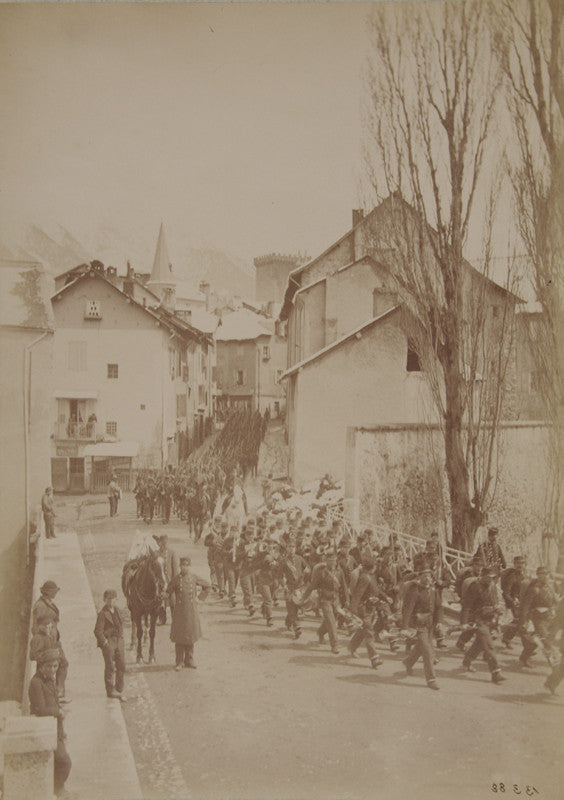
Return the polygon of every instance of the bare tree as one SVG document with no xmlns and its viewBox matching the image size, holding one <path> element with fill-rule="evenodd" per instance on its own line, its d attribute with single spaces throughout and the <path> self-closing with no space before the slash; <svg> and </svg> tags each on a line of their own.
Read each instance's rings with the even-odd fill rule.
<svg viewBox="0 0 564 800">
<path fill-rule="evenodd" d="M 505 0 L 492 20 L 496 39 L 496 49 L 506 81 L 508 106 L 514 130 L 516 146 L 508 153 L 519 230 L 531 267 L 530 279 L 542 311 L 533 321 L 529 342 L 535 365 L 535 380 L 543 401 L 546 416 L 551 426 L 546 513 L 544 537 L 556 540 L 562 553 L 564 542 L 562 527 L 562 478 L 564 470 L 564 306 L 563 288 L 564 228 L 564 86 L 563 67 L 564 5 L 561 0 Z"/>
<path fill-rule="evenodd" d="M 488 149 L 496 108 L 499 73 L 493 54 L 485 2 L 414 4 L 374 9 L 370 19 L 372 43 L 367 79 L 369 97 L 365 125 L 365 152 L 368 178 L 377 198 L 389 197 L 381 206 L 389 209 L 388 220 L 376 214 L 369 234 L 375 251 L 385 248 L 401 296 L 415 322 L 410 332 L 429 380 L 443 433 L 453 545 L 465 549 L 472 547 L 477 527 L 482 523 L 495 486 L 497 427 L 503 412 L 505 379 L 510 361 L 515 296 L 498 288 L 491 279 L 491 222 L 495 208 L 496 186 L 491 182 L 493 160 Z M 480 272 L 464 259 L 464 249 L 476 222 L 479 217 Z M 495 319 L 491 315 L 493 305 L 497 306 Z M 492 292 L 499 297 L 492 305 Z"/>
</svg>

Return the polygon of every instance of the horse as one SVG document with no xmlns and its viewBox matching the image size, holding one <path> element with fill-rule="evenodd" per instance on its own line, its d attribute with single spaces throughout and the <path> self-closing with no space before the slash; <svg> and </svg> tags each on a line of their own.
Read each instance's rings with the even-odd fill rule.
<svg viewBox="0 0 564 800">
<path fill-rule="evenodd" d="M 162 563 L 154 552 L 128 562 L 124 566 L 122 574 L 122 589 L 126 598 L 132 621 L 132 643 L 135 631 L 137 636 L 137 663 L 143 663 L 142 645 L 143 641 L 143 621 L 149 619 L 149 663 L 155 663 L 154 645 L 156 622 L 157 618 L 163 607 L 166 582 Z"/>
</svg>

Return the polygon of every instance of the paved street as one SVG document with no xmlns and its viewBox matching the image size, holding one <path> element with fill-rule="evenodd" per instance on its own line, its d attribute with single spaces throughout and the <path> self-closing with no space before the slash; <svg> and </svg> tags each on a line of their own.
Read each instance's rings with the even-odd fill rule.
<svg viewBox="0 0 564 800">
<path fill-rule="evenodd" d="M 493 686 L 485 664 L 477 663 L 478 672 L 470 675 L 460 672 L 461 656 L 451 646 L 438 664 L 439 693 L 427 690 L 420 664 L 407 679 L 400 659 L 381 646 L 385 664 L 375 673 L 361 649 L 359 660 L 351 660 L 344 646 L 339 657 L 317 643 L 315 618 L 306 616 L 302 638 L 296 642 L 285 629 L 282 604 L 275 611 L 275 626 L 268 629 L 260 616 L 250 621 L 240 604 L 235 610 L 212 596 L 200 607 L 204 637 L 196 646 L 195 658 L 199 669 L 175 672 L 168 625 L 157 628 L 157 664 L 137 666 L 128 651 L 127 701 L 122 707 L 144 798 L 323 798 L 444 799 L 493 797 L 492 784 L 503 782 L 507 794 L 513 794 L 514 783 L 525 797 L 527 785 L 536 789 L 540 798 L 563 798 L 564 774 L 562 745 L 563 699 L 549 697 L 542 687 L 548 669 L 539 656 L 526 675 L 514 665 L 519 651 L 500 655 L 508 680 L 501 686 Z M 59 523 L 77 532 L 90 586 L 97 607 L 101 606 L 103 589 L 112 586 L 119 590 L 121 571 L 136 529 L 147 529 L 135 516 L 133 495 L 124 497 L 117 517 L 110 520 L 105 497 L 57 497 Z M 195 572 L 208 578 L 205 547 L 189 542 L 185 526 L 176 520 L 166 527 L 156 521 L 151 527 L 153 534 L 166 530 L 178 555 L 191 554 Z M 102 661 L 92 639 L 92 659 L 98 659 L 102 682 Z M 250 503 L 257 500 L 257 486 L 248 488 Z"/>
</svg>

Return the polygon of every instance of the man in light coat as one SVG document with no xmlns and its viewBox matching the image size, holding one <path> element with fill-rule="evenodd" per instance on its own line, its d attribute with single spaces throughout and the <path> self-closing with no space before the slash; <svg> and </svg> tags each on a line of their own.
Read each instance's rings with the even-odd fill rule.
<svg viewBox="0 0 564 800">
<path fill-rule="evenodd" d="M 201 629 L 198 608 L 198 587 L 202 588 L 202 600 L 210 589 L 209 583 L 190 572 L 191 559 L 183 556 L 180 560 L 180 573 L 172 579 L 168 587 L 168 591 L 172 613 L 172 620 L 170 636 L 175 645 L 176 659 L 175 669 L 179 671 L 183 667 L 196 668 L 193 658 L 194 645 L 201 637 Z"/>
</svg>

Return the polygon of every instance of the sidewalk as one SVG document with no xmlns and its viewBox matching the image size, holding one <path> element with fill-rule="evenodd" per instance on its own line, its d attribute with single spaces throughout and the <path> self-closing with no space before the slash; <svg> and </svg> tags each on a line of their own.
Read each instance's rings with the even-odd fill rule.
<svg viewBox="0 0 564 800">
<path fill-rule="evenodd" d="M 55 540 L 45 540 L 44 547 L 43 580 L 52 579 L 61 587 L 56 599 L 61 615 L 60 632 L 64 650 L 69 663 L 67 694 L 73 701 L 66 706 L 65 728 L 67 735 L 67 749 L 74 764 L 65 788 L 78 795 L 79 800 L 138 800 L 142 795 L 125 724 L 120 701 L 106 698 L 103 676 L 103 660 L 97 647 L 93 633 L 96 617 L 96 610 L 90 589 L 76 533 L 60 531 Z"/>
</svg>

